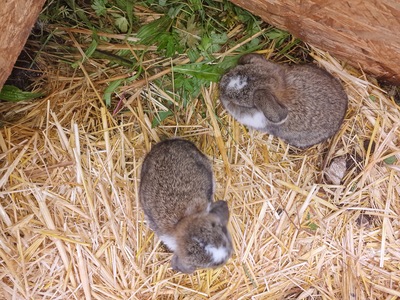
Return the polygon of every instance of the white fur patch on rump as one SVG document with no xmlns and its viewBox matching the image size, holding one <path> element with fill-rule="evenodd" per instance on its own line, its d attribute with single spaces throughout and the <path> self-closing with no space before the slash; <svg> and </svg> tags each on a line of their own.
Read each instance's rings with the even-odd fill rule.
<svg viewBox="0 0 400 300">
<path fill-rule="evenodd" d="M 247 84 L 247 78 L 245 77 L 240 76 L 236 76 L 236 77 L 231 78 L 228 84 L 228 88 L 231 88 L 236 90 L 240 90 L 244 88 Z"/>
<path fill-rule="evenodd" d="M 244 114 L 236 117 L 238 121 L 247 126 L 258 129 L 261 129 L 265 127 L 267 123 L 267 119 L 263 113 L 261 112 L 256 112 L 253 114 Z"/>
<path fill-rule="evenodd" d="M 205 249 L 212 257 L 214 263 L 221 263 L 227 259 L 229 253 L 228 252 L 227 248 L 223 247 L 217 247 L 219 248 L 209 245 L 208 244 L 205 248 Z"/>
<path fill-rule="evenodd" d="M 172 251 L 176 251 L 177 245 L 175 238 L 171 236 L 165 235 L 161 236 L 160 235 L 160 240 Z"/>
</svg>

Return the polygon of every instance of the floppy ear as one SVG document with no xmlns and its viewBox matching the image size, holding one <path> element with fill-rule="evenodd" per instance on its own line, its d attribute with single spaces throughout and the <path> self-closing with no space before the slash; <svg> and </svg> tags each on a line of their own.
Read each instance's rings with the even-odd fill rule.
<svg viewBox="0 0 400 300">
<path fill-rule="evenodd" d="M 249 53 L 251 54 L 246 54 L 240 57 L 238 63 L 239 65 L 252 64 L 265 62 L 266 60 L 263 55 L 254 53 Z"/>
<path fill-rule="evenodd" d="M 171 261 L 171 267 L 176 271 L 177 271 L 188 274 L 193 273 L 196 269 L 195 267 L 182 264 L 179 260 L 178 256 L 175 254 L 174 254 Z"/>
<path fill-rule="evenodd" d="M 287 107 L 280 103 L 274 94 L 270 92 L 266 89 L 259 89 L 254 92 L 253 98 L 254 96 L 254 103 L 257 108 L 262 111 L 265 116 L 270 122 L 278 124 L 283 122 L 286 120 L 288 113 Z"/>
<path fill-rule="evenodd" d="M 223 226 L 226 226 L 228 222 L 229 218 L 229 211 L 228 206 L 226 201 L 220 200 L 211 204 L 210 210 L 209 212 L 214 214 L 218 216 L 220 219 Z"/>
</svg>

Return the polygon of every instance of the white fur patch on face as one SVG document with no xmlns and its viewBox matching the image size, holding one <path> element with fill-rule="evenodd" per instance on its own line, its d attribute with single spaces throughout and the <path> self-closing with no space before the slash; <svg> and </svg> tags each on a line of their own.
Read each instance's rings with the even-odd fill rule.
<svg viewBox="0 0 400 300">
<path fill-rule="evenodd" d="M 237 115 L 237 120 L 243 124 L 250 127 L 258 129 L 261 129 L 265 127 L 267 123 L 267 119 L 266 118 L 262 112 L 257 112 L 253 114 L 245 114 L 238 116 Z"/>
<path fill-rule="evenodd" d="M 176 251 L 177 245 L 175 238 L 167 235 L 162 235 L 164 236 L 160 236 L 160 240 L 172 251 Z"/>
<path fill-rule="evenodd" d="M 234 89 L 236 90 L 240 90 L 244 88 L 247 84 L 247 78 L 245 77 L 240 76 L 236 76 L 236 77 L 231 78 L 228 84 L 228 88 Z"/>
<path fill-rule="evenodd" d="M 209 245 L 208 244 L 205 248 L 206 251 L 210 254 L 211 254 L 213 262 L 216 263 L 221 263 L 226 260 L 229 254 L 227 248 L 223 247 L 217 247 L 219 248 Z"/>
</svg>

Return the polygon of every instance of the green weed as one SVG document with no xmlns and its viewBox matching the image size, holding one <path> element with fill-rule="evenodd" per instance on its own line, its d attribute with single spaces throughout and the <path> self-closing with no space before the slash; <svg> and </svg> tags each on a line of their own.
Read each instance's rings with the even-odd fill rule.
<svg viewBox="0 0 400 300">
<path fill-rule="evenodd" d="M 198 97 L 202 87 L 206 87 L 212 82 L 217 82 L 222 74 L 234 65 L 241 54 L 269 48 L 280 57 L 292 60 L 299 48 L 299 42 L 287 33 L 262 22 L 259 18 L 225 0 L 218 1 L 204 0 L 144 0 L 140 1 L 126 0 L 93 0 L 89 1 L 77 0 L 54 0 L 49 2 L 41 18 L 43 22 L 61 27 L 85 29 L 90 33 L 74 33 L 74 38 L 79 42 L 85 53 L 85 57 L 80 57 L 80 53 L 71 46 L 70 37 L 63 32 L 52 31 L 52 41 L 58 44 L 57 53 L 65 51 L 69 53 L 68 57 L 76 57 L 70 63 L 71 67 L 79 66 L 78 62 L 85 64 L 89 60 L 101 60 L 103 65 L 109 70 L 118 68 L 130 73 L 142 74 L 144 69 L 150 76 L 165 67 L 166 58 L 177 63 L 188 59 L 187 63 L 172 64 L 172 72 L 154 81 L 177 101 L 185 104 Z M 108 106 L 112 106 L 116 93 L 127 84 L 129 79 L 118 79 L 105 88 L 103 98 Z M 104 43 L 115 45 L 116 50 L 100 50 L 99 47 Z M 131 45 L 133 50 L 118 50 L 118 45 Z M 164 114 L 152 125 L 157 125 L 169 116 Z M 221 55 L 234 46 L 235 50 L 229 55 Z M 152 65 L 146 65 L 151 56 Z M 262 33 L 254 38 L 250 38 L 258 33 Z M 126 36 L 121 41 L 121 34 Z M 67 62 L 64 54 L 62 59 Z M 118 35 L 118 40 L 113 34 Z"/>
</svg>

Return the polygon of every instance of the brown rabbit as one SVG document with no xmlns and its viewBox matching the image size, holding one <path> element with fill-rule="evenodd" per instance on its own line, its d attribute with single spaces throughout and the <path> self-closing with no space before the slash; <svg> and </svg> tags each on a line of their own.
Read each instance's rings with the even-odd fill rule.
<svg viewBox="0 0 400 300">
<path fill-rule="evenodd" d="M 155 145 L 145 158 L 141 170 L 141 181 L 139 191 L 139 198 L 149 226 L 158 236 L 170 250 L 174 252 L 171 265 L 173 269 L 184 273 L 191 273 L 199 268 L 216 267 L 225 263 L 231 255 L 232 251 L 231 237 L 227 229 L 229 214 L 227 203 L 223 201 L 213 202 L 214 188 L 214 183 L 212 167 L 206 156 L 199 151 L 193 143 L 180 139 L 169 139 Z"/>
<path fill-rule="evenodd" d="M 271 134 L 280 138 L 292 145 L 301 148 L 305 148 L 324 141 L 336 133 L 343 121 L 347 109 L 348 99 L 340 82 L 327 72 L 313 65 L 282 65 L 266 60 L 263 56 L 256 54 L 248 54 L 241 57 L 237 66 L 225 74 L 220 81 L 220 99 L 226 110 L 238 121 L 252 128 Z"/>
</svg>

